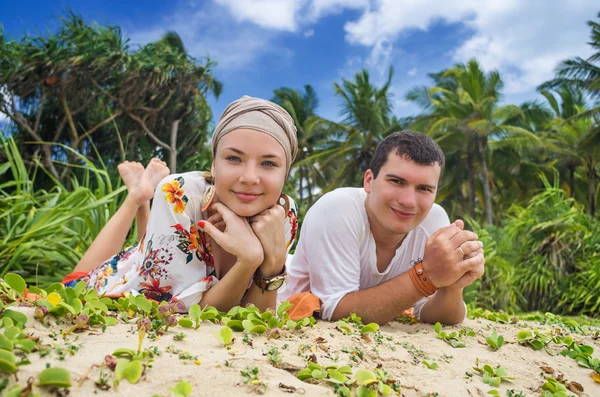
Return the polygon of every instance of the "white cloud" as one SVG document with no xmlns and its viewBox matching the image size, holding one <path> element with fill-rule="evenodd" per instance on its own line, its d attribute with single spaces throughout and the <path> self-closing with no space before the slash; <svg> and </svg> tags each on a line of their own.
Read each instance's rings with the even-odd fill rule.
<svg viewBox="0 0 600 397">
<path fill-rule="evenodd" d="M 335 14 L 339 13 L 347 9 L 368 9 L 369 5 L 369 0 L 312 0 L 308 7 L 308 15 L 310 20 L 314 21 L 326 15 Z"/>
<path fill-rule="evenodd" d="M 577 55 L 584 56 L 592 53 L 588 45 L 589 27 L 585 24 L 586 20 L 593 19 L 597 10 L 597 1 L 581 0 L 567 4 L 559 0 L 550 1 L 536 0 L 521 2 L 514 0 L 490 0 L 483 2 L 472 0 L 431 0 L 412 1 L 378 0 L 372 2 L 373 7 L 364 12 L 357 20 L 345 23 L 346 38 L 349 43 L 371 47 L 371 58 L 381 54 L 380 43 L 394 43 L 398 38 L 417 30 L 427 31 L 435 22 L 461 23 L 473 30 L 473 36 L 457 47 L 453 53 L 454 62 L 466 62 L 475 56 L 485 70 L 498 69 L 503 77 L 506 94 L 520 94 L 534 91 L 536 86 L 554 76 L 554 69 L 561 60 Z"/>
<path fill-rule="evenodd" d="M 418 69 L 415 67 L 414 67 L 408 71 L 407 74 L 409 76 L 416 76 Z"/>
<path fill-rule="evenodd" d="M 304 37 L 308 38 L 313 36 L 314 35 L 314 31 L 313 29 L 310 29 L 305 31 L 304 30 L 304 34 L 303 32 Z"/>
<path fill-rule="evenodd" d="M 304 6 L 305 0 L 214 0 L 219 4 L 225 7 L 238 22 L 248 21 L 256 24 L 264 28 L 286 31 L 296 31 L 298 24 L 296 19 L 298 11 Z"/>
<path fill-rule="evenodd" d="M 211 6 L 198 9 L 187 7 L 177 9 L 170 15 L 165 16 L 163 20 L 150 28 L 138 29 L 131 27 L 127 29 L 132 43 L 141 45 L 157 40 L 168 31 L 176 31 L 180 36 L 188 52 L 195 57 L 200 59 L 208 56 L 218 62 L 218 69 L 228 71 L 247 69 L 250 64 L 266 53 L 272 53 L 277 57 L 289 57 L 289 50 L 276 48 L 273 44 L 276 39 L 276 32 L 260 28 L 252 24 L 239 24 L 234 21 L 228 11 L 220 7 Z"/>
</svg>

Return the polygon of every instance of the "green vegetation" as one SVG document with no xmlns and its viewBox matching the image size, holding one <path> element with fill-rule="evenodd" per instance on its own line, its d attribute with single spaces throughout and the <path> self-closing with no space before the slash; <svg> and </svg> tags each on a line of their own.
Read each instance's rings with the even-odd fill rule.
<svg viewBox="0 0 600 397">
<path fill-rule="evenodd" d="M 393 131 L 407 129 L 423 132 L 436 139 L 448 157 L 437 200 L 453 218 L 464 218 L 485 244 L 486 274 L 464 292 L 471 307 L 514 313 L 537 311 L 560 314 L 596 316 L 600 309 L 600 220 L 596 210 L 600 187 L 600 143 L 599 92 L 600 24 L 597 19 L 588 22 L 594 54 L 587 59 L 575 58 L 560 63 L 556 77 L 540 87 L 540 100 L 521 104 L 504 104 L 502 76 L 496 71 L 485 71 L 475 58 L 431 74 L 430 85 L 411 89 L 405 97 L 422 107 L 422 113 L 409 118 L 394 114 L 390 90 L 394 75 L 391 67 L 383 86 L 375 86 L 366 70 L 332 85 L 345 117 L 340 123 L 319 117 L 318 96 L 308 83 L 301 91 L 286 86 L 275 89 L 272 98 L 290 112 L 298 127 L 299 155 L 285 189 L 298 201 L 302 215 L 323 193 L 340 186 L 359 186 L 376 144 Z M 211 59 L 201 62 L 188 54 L 179 36 L 171 31 L 158 41 L 133 49 L 118 27 L 86 23 L 80 16 L 70 12 L 60 19 L 59 27 L 46 34 L 9 39 L 0 31 L 0 111 L 8 117 L 0 144 L 0 277 L 14 272 L 32 287 L 48 287 L 70 272 L 123 199 L 125 190 L 116 179 L 116 165 L 125 159 L 146 162 L 155 155 L 168 161 L 172 171 L 206 170 L 211 160 L 209 142 L 212 114 L 206 97 L 219 95 L 223 86 L 214 76 L 216 65 Z M 311 324 L 309 320 L 293 321 L 284 314 L 247 312 L 243 309 L 228 313 L 225 325 L 232 330 L 277 338 L 281 329 L 297 329 Z M 68 333 L 109 321 L 102 306 L 90 314 L 82 312 L 82 303 L 62 295 L 61 301 L 45 306 L 48 311 L 63 311 L 89 316 L 72 322 Z M 194 307 L 187 318 L 158 317 L 147 334 L 152 336 L 176 326 L 198 328 L 203 321 L 213 321 L 218 312 Z M 338 329 L 345 334 L 377 332 L 372 323 L 352 330 L 353 318 L 338 322 Z M 442 338 L 459 347 L 461 334 Z M 513 319 L 499 312 L 493 321 L 508 323 Z"/>
</svg>

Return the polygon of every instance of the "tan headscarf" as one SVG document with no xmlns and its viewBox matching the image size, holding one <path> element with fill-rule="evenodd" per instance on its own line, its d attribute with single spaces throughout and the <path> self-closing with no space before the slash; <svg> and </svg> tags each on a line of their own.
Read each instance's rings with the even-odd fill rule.
<svg viewBox="0 0 600 397">
<path fill-rule="evenodd" d="M 290 167 L 296 156 L 298 146 L 296 132 L 296 128 L 293 120 L 286 110 L 274 103 L 263 99 L 248 96 L 244 96 L 239 99 L 231 103 L 224 111 L 215 129 L 212 139 L 212 148 L 213 158 L 216 154 L 216 148 L 221 138 L 228 133 L 234 130 L 244 128 L 256 130 L 267 134 L 272 137 L 283 147 L 286 158 L 286 166 L 287 168 L 286 177 L 289 173 Z"/>
</svg>

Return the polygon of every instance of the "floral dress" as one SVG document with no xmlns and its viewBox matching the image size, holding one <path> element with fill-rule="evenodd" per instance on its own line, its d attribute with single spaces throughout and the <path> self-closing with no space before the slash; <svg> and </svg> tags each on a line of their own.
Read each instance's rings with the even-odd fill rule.
<svg viewBox="0 0 600 397">
<path fill-rule="evenodd" d="M 67 276 L 63 282 L 68 286 L 84 280 L 88 286 L 109 297 L 116 297 L 127 293 L 142 294 L 148 298 L 159 301 L 175 299 L 184 303 L 186 308 L 200 301 L 204 292 L 219 281 L 216 276 L 210 242 L 206 234 L 197 227 L 197 221 L 207 219 L 207 214 L 201 211 L 201 201 L 209 185 L 200 171 L 169 175 L 160 182 L 155 192 L 146 233 L 140 244 L 130 247 L 104 262 L 91 272 L 75 278 Z M 290 198 L 290 208 L 286 217 L 285 232 L 288 252 L 295 239 L 297 232 L 297 207 Z"/>
</svg>

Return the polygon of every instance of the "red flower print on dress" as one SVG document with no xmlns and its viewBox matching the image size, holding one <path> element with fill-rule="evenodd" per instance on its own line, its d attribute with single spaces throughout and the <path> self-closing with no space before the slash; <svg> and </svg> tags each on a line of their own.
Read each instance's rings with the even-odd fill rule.
<svg viewBox="0 0 600 397">
<path fill-rule="evenodd" d="M 172 286 L 168 286 L 160 287 L 160 281 L 156 279 L 151 279 L 150 282 L 144 282 L 140 283 L 141 288 L 138 292 L 142 293 L 146 298 L 155 300 L 160 301 L 167 300 L 171 299 L 172 295 Z"/>
</svg>

